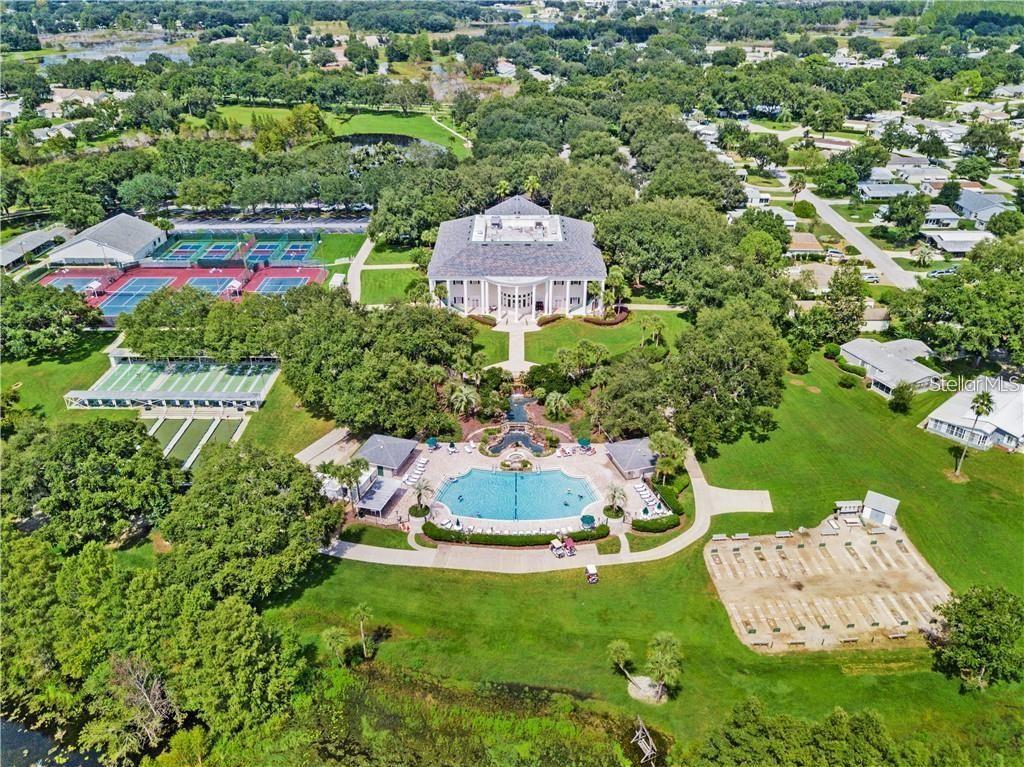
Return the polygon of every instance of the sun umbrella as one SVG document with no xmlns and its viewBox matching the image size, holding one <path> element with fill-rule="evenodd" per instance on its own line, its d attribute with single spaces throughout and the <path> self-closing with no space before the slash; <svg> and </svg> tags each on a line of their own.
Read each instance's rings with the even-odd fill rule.
<svg viewBox="0 0 1024 767">
<path fill-rule="evenodd" d="M 595 519 L 592 515 L 581 515 L 581 521 L 582 525 L 586 528 L 590 528 L 594 525 Z"/>
<path fill-rule="evenodd" d="M 582 447 L 589 447 L 592 441 L 588 438 L 578 438 L 578 444 Z"/>
<path fill-rule="evenodd" d="M 426 445 L 431 448 L 436 447 L 438 443 L 438 439 L 435 437 L 429 437 L 426 441 Z"/>
<path fill-rule="evenodd" d="M 456 446 L 454 442 L 449 442 L 449 447 L 450 449 L 454 449 Z"/>
</svg>

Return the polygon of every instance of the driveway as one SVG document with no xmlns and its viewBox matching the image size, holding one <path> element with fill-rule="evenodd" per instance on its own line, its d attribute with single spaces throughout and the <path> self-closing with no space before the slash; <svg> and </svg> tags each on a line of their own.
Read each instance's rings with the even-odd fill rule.
<svg viewBox="0 0 1024 767">
<path fill-rule="evenodd" d="M 914 274 L 902 268 L 891 256 L 876 245 L 853 224 L 845 219 L 830 206 L 828 202 L 808 190 L 804 190 L 798 195 L 798 199 L 808 201 L 814 206 L 822 220 L 836 229 L 838 233 L 859 250 L 863 256 L 872 262 L 877 270 L 883 274 L 891 284 L 901 289 L 915 288 L 918 284 Z"/>
</svg>

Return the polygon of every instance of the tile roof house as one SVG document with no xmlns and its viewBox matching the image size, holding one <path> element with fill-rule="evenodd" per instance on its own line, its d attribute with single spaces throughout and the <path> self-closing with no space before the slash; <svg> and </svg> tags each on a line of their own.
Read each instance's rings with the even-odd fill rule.
<svg viewBox="0 0 1024 767">
<path fill-rule="evenodd" d="M 49 257 L 52 263 L 73 264 L 111 264 L 121 266 L 138 263 L 166 240 L 166 233 L 152 224 L 128 214 L 120 213 L 84 230 L 74 237 L 51 251 Z"/>
<path fill-rule="evenodd" d="M 813 233 L 791 231 L 790 236 L 790 244 L 788 252 L 789 255 L 809 255 L 820 254 L 824 252 L 824 248 Z"/>
<path fill-rule="evenodd" d="M 489 208 L 481 214 L 443 222 L 440 226 L 427 274 L 432 293 L 439 284 L 445 286 L 446 294 L 441 303 L 454 311 L 470 314 L 484 314 L 512 322 L 553 313 L 577 315 L 600 311 L 607 272 L 601 252 L 594 243 L 594 225 L 586 221 L 554 214 L 523 196 L 515 196 Z M 588 281 L 601 284 L 596 296 L 588 292 Z"/>
<path fill-rule="evenodd" d="M 947 182 L 945 181 L 926 181 L 921 182 L 920 189 L 921 192 L 934 197 L 939 194 Z M 962 190 L 968 189 L 980 192 L 984 187 L 979 182 L 957 179 L 957 182 Z"/>
<path fill-rule="evenodd" d="M 940 374 L 915 360 L 920 357 L 931 357 L 932 351 L 924 342 L 913 339 L 903 339 L 882 343 L 874 339 L 858 338 L 841 345 L 842 355 L 848 362 L 865 368 L 872 390 L 888 398 L 899 384 L 905 382 L 911 384 L 915 390 L 921 390 L 940 380 Z"/>
<path fill-rule="evenodd" d="M 987 449 L 995 445 L 1015 452 L 1024 445 L 1024 386 L 997 378 L 982 376 L 967 384 L 966 388 L 958 392 L 929 414 L 925 428 L 949 439 L 981 449 Z M 992 396 L 994 408 L 991 414 L 976 418 L 971 403 L 978 392 L 986 391 Z"/>
</svg>

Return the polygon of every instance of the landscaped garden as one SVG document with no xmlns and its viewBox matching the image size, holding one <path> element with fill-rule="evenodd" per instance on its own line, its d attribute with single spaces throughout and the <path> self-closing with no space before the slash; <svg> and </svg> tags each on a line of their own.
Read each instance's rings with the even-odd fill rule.
<svg viewBox="0 0 1024 767">
<path fill-rule="evenodd" d="M 632 312 L 628 319 L 619 325 L 604 326 L 575 319 L 561 319 L 537 331 L 526 334 L 526 359 L 535 363 L 546 363 L 554 361 L 558 349 L 573 346 L 584 339 L 605 345 L 613 357 L 640 346 L 644 331 L 639 320 L 645 315 L 654 315 L 665 323 L 664 337 L 670 344 L 679 334 L 686 321 L 682 316 L 674 312 Z"/>
<path fill-rule="evenodd" d="M 288 454 L 294 454 L 326 434 L 334 427 L 333 422 L 312 417 L 301 405 L 294 393 L 284 380 L 278 378 L 261 408 L 250 416 L 250 421 L 240 440 L 244 443 L 256 444 Z"/>
<path fill-rule="evenodd" d="M 485 327 L 481 325 L 476 331 L 474 338 L 474 351 L 483 352 L 485 365 L 489 365 L 507 360 L 509 352 L 509 334 Z"/>
</svg>

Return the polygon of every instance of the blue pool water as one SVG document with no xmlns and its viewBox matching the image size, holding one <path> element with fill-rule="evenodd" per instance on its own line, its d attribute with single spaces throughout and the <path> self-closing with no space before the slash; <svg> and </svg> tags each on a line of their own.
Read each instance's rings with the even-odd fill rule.
<svg viewBox="0 0 1024 767">
<path fill-rule="evenodd" d="M 447 481 L 435 499 L 445 505 L 456 515 L 497 520 L 543 520 L 579 516 L 587 505 L 595 501 L 596 497 L 589 483 L 583 479 L 570 477 L 560 470 L 552 470 L 533 473 L 493 471 L 472 468 L 467 474 Z"/>
<path fill-rule="evenodd" d="M 508 421 L 516 423 L 525 423 L 530 421 L 528 413 L 526 409 L 527 404 L 536 400 L 528 399 L 521 395 L 511 395 L 509 409 L 506 414 Z"/>
</svg>

